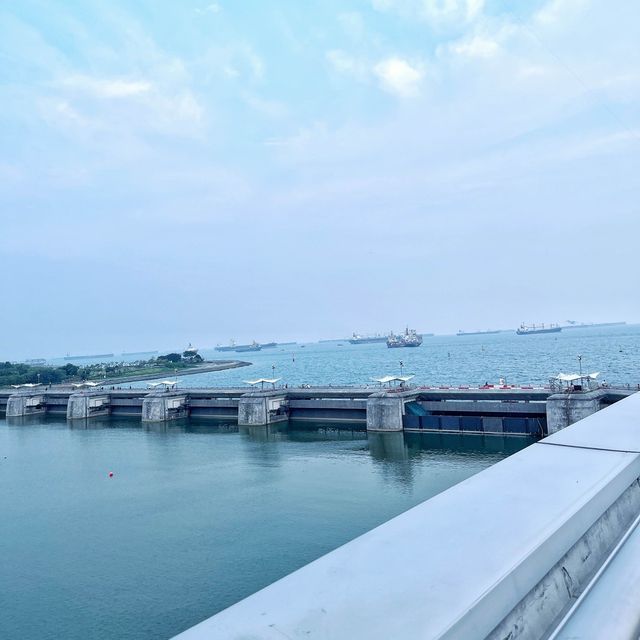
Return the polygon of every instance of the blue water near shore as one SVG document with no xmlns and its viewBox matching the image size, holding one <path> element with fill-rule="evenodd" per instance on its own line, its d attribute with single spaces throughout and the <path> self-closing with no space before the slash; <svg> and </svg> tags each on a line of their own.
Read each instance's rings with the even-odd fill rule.
<svg viewBox="0 0 640 640">
<path fill-rule="evenodd" d="M 368 434 L 360 431 L 325 429 L 248 430 L 188 422 L 144 429 L 137 420 L 103 420 L 72 428 L 65 423 L 43 418 L 12 425 L 0 419 L 0 593 L 4 594 L 0 617 L 0 638 L 87 640 L 156 640 L 170 637 L 375 526 L 494 463 L 531 442 L 520 438 L 410 434 Z"/>
<path fill-rule="evenodd" d="M 347 341 L 278 347 L 250 353 L 220 353 L 205 348 L 200 351 L 206 359 L 234 358 L 250 361 L 253 365 L 239 369 L 179 377 L 181 386 L 187 387 L 243 385 L 245 380 L 276 376 L 289 385 L 310 384 L 372 384 L 371 377 L 400 373 L 399 361 L 403 361 L 403 372 L 416 374 L 414 382 L 420 385 L 481 385 L 485 382 L 496 383 L 501 377 L 514 384 L 544 384 L 560 372 L 578 372 L 577 356 L 582 355 L 583 372 L 601 371 L 601 378 L 611 383 L 640 383 L 640 325 L 625 325 L 616 327 L 571 329 L 560 333 L 518 336 L 513 331 L 490 335 L 425 337 L 421 348 L 388 349 L 384 343 L 352 345 Z M 132 386 L 147 386 L 144 382 Z"/>
</svg>

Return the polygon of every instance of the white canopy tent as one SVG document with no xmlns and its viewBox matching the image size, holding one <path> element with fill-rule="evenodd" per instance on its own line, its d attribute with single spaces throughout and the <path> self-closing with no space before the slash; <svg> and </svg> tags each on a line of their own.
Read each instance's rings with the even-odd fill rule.
<svg viewBox="0 0 640 640">
<path fill-rule="evenodd" d="M 260 379 L 245 381 L 244 382 L 252 386 L 260 384 L 262 389 L 265 383 L 272 384 L 274 388 L 276 383 L 282 379 L 280 378 L 275 378 L 271 379 L 265 378 L 258 378 Z"/>
<path fill-rule="evenodd" d="M 14 385 L 10 385 L 14 388 L 33 388 L 38 386 L 42 383 L 24 383 L 22 384 Z"/>
<path fill-rule="evenodd" d="M 412 375 L 394 376 L 388 375 L 378 378 L 372 378 L 372 380 L 379 383 L 383 385 L 388 384 L 395 383 L 404 384 L 416 376 Z"/>
<path fill-rule="evenodd" d="M 587 390 L 592 389 L 591 382 L 597 379 L 601 372 L 592 372 L 594 373 L 582 374 L 577 374 L 573 373 L 569 374 L 565 373 L 560 373 L 550 380 L 552 385 L 557 382 L 561 385 L 566 385 L 567 390 L 581 391 L 587 389 Z"/>
<path fill-rule="evenodd" d="M 600 374 L 600 372 L 592 372 L 594 373 L 579 375 L 581 374 L 570 374 L 560 373 L 554 378 L 557 380 L 563 382 L 571 383 L 583 379 L 590 379 L 595 380 Z"/>
<path fill-rule="evenodd" d="M 179 381 L 179 380 L 175 379 L 177 380 L 161 380 L 163 381 L 149 383 L 148 386 L 150 388 L 156 388 L 160 386 L 164 386 L 166 388 L 172 388 L 176 387 Z"/>
</svg>

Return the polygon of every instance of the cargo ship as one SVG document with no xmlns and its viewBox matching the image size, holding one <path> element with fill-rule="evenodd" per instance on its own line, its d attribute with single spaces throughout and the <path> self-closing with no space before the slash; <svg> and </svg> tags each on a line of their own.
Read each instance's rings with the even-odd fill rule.
<svg viewBox="0 0 640 640">
<path fill-rule="evenodd" d="M 349 344 L 363 344 L 378 343 L 382 343 L 387 341 L 387 337 L 378 335 L 372 336 L 362 336 L 354 332 L 349 340 Z"/>
<path fill-rule="evenodd" d="M 114 353 L 109 353 L 105 354 L 81 355 L 72 355 L 68 354 L 64 356 L 64 360 L 80 360 L 87 359 L 106 358 L 110 358 L 114 357 Z"/>
<path fill-rule="evenodd" d="M 237 353 L 252 352 L 258 351 L 262 350 L 262 345 L 254 341 L 250 344 L 246 345 L 236 345 L 233 351 Z"/>
<path fill-rule="evenodd" d="M 195 358 L 198 354 L 198 349 L 194 347 L 189 342 L 188 346 L 183 352 L 182 356 L 186 359 Z"/>
<path fill-rule="evenodd" d="M 528 326 L 523 323 L 516 331 L 517 336 L 518 335 L 547 334 L 548 333 L 558 333 L 562 331 L 562 327 L 556 324 L 552 324 L 545 326 L 544 324 L 538 325 L 533 324 Z"/>
<path fill-rule="evenodd" d="M 595 323 L 579 323 L 575 321 L 566 321 L 570 324 L 562 328 L 567 329 L 593 328 L 605 327 L 622 326 L 628 324 L 624 321 L 613 322 Z"/>
<path fill-rule="evenodd" d="M 404 334 L 396 335 L 392 332 L 386 340 L 387 348 L 418 347 L 423 343 L 422 335 L 417 334 L 416 330 L 406 327 Z"/>
<path fill-rule="evenodd" d="M 243 352 L 260 351 L 264 346 L 254 341 L 250 344 L 236 344 L 232 339 L 229 346 L 216 345 L 215 351 L 222 352 L 236 352 L 241 353 Z M 270 347 L 274 343 L 269 343 Z"/>
</svg>

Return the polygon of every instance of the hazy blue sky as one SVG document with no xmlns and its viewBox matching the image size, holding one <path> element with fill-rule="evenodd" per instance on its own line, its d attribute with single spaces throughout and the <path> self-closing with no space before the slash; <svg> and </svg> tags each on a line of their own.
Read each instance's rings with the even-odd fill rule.
<svg viewBox="0 0 640 640">
<path fill-rule="evenodd" d="M 640 3 L 623 0 L 558 0 L 519 2 L 517 12 L 504 12 L 505 3 L 489 0 L 157 1 L 15 1 L 0 4 L 0 258 L 3 296 L 0 359 L 83 352 L 161 348 L 193 342 L 203 347 L 233 339 L 313 339 L 410 326 L 434 332 L 516 325 L 525 321 L 640 319 L 640 186 Z"/>
</svg>

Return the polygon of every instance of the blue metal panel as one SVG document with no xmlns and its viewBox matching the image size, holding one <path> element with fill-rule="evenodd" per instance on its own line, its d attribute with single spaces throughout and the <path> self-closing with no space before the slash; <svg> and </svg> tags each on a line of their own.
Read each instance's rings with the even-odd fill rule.
<svg viewBox="0 0 640 640">
<path fill-rule="evenodd" d="M 464 431 L 483 431 L 482 417 L 468 416 L 460 418 L 461 429 Z"/>
<path fill-rule="evenodd" d="M 527 418 L 527 433 L 534 435 L 543 435 L 542 431 L 544 428 L 543 421 L 538 418 Z"/>
<path fill-rule="evenodd" d="M 441 428 L 444 430 L 450 430 L 452 431 L 460 429 L 460 418 L 457 416 L 441 416 Z"/>
<path fill-rule="evenodd" d="M 403 426 L 406 428 L 416 428 L 414 429 L 420 428 L 420 416 L 418 415 L 407 414 L 403 416 Z"/>
<path fill-rule="evenodd" d="M 440 417 L 432 415 L 420 416 L 420 424 L 421 428 L 425 429 L 434 430 L 440 430 Z"/>
<path fill-rule="evenodd" d="M 520 433 L 524 434 L 527 433 L 527 418 L 509 418 L 505 417 L 503 420 L 503 428 L 504 432 L 513 433 Z"/>
</svg>

